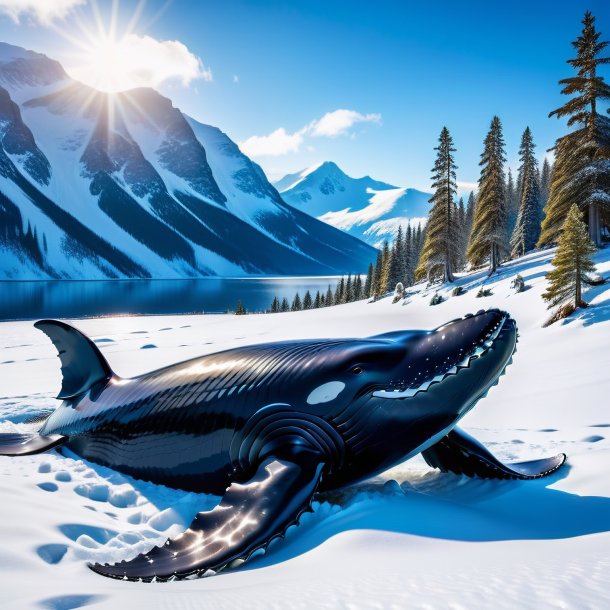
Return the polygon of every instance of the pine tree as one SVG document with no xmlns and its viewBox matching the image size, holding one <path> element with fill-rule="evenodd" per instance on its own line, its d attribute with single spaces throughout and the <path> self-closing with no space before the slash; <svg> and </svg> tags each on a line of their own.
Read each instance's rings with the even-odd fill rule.
<svg viewBox="0 0 610 610">
<path fill-rule="evenodd" d="M 235 315 L 246 315 L 247 311 L 241 301 L 238 301 L 236 306 Z"/>
<path fill-rule="evenodd" d="M 275 296 L 272 303 L 271 309 L 271 313 L 278 313 L 280 310 L 280 304 L 277 296 Z"/>
<path fill-rule="evenodd" d="M 582 34 L 572 43 L 578 57 L 567 61 L 576 71 L 576 76 L 560 80 L 563 95 L 575 95 L 561 107 L 551 112 L 549 116 L 568 117 L 567 126 L 577 128 L 557 140 L 555 147 L 555 160 L 539 245 L 556 244 L 569 209 L 575 202 L 587 216 L 589 235 L 596 245 L 600 243 L 600 223 L 609 223 L 610 209 L 610 118 L 598 112 L 599 102 L 610 100 L 610 87 L 598 73 L 599 66 L 610 63 L 610 58 L 600 56 L 609 43 L 599 41 L 601 34 L 595 28 L 593 15 L 588 11 L 584 14 Z"/>
<path fill-rule="evenodd" d="M 424 228 L 423 230 L 420 222 L 414 235 L 414 245 L 413 252 L 414 270 L 418 261 L 419 261 L 423 245 L 425 233 Z"/>
<path fill-rule="evenodd" d="M 479 188 L 467 256 L 473 266 L 478 266 L 489 260 L 489 272 L 490 276 L 495 271 L 507 252 L 507 218 L 505 197 L 506 193 L 504 170 L 504 143 L 500 119 L 495 115 L 491 122 L 490 129 L 484 141 L 484 151 L 481 156 L 480 166 L 482 167 L 479 182 Z"/>
<path fill-rule="evenodd" d="M 317 309 L 321 307 L 322 305 L 322 299 L 319 289 L 316 293 L 315 300 L 314 298 L 313 308 Z"/>
<path fill-rule="evenodd" d="M 520 151 L 520 157 L 521 165 L 519 171 L 521 178 L 521 197 L 518 218 L 511 237 L 511 256 L 516 257 L 521 256 L 534 248 L 540 235 L 541 215 L 538 163 L 534 154 L 535 147 L 530 129 L 527 126 L 522 136 Z"/>
<path fill-rule="evenodd" d="M 381 251 L 378 251 L 374 272 L 374 276 L 372 290 L 372 295 L 375 300 L 381 295 L 380 289 L 383 266 L 383 256 Z"/>
<path fill-rule="evenodd" d="M 540 175 L 540 197 L 541 207 L 544 209 L 548 201 L 550 184 L 551 180 L 551 167 L 549 161 L 545 156 L 543 163 L 542 168 Z"/>
<path fill-rule="evenodd" d="M 369 298 L 373 296 L 372 293 L 374 274 L 374 266 L 372 262 L 369 265 L 363 291 L 365 298 Z"/>
<path fill-rule="evenodd" d="M 288 312 L 290 308 L 289 305 L 288 301 L 286 297 L 285 296 L 282 300 L 281 307 L 281 309 L 280 307 L 281 312 Z"/>
<path fill-rule="evenodd" d="M 305 310 L 311 309 L 313 305 L 313 302 L 311 294 L 309 290 L 307 290 L 304 296 L 303 301 L 302 308 Z"/>
<path fill-rule="evenodd" d="M 399 282 L 405 281 L 405 260 L 404 253 L 405 247 L 402 226 L 399 226 L 397 232 L 396 238 L 392 248 L 390 263 L 389 280 L 389 287 L 394 286 Z"/>
<path fill-rule="evenodd" d="M 470 240 L 470 237 L 474 218 L 476 202 L 476 198 L 473 191 L 471 191 L 468 198 L 466 209 L 466 224 L 467 244 Z"/>
<path fill-rule="evenodd" d="M 432 207 L 429 213 L 426 229 L 426 236 L 416 272 L 418 278 L 427 277 L 429 281 L 440 277 L 447 282 L 454 282 L 453 269 L 457 257 L 458 241 L 458 234 L 455 216 L 454 198 L 457 192 L 456 177 L 453 141 L 447 128 L 443 127 L 440 135 L 436 161 L 433 168 L 432 185 L 434 193 L 430 201 Z"/>
<path fill-rule="evenodd" d="M 345 289 L 345 293 L 343 297 L 343 302 L 346 303 L 353 301 L 353 282 L 351 274 L 349 274 L 346 282 Z"/>
<path fill-rule="evenodd" d="M 363 287 L 362 278 L 360 275 L 356 275 L 354 280 L 353 299 L 351 300 L 356 301 L 363 299 Z"/>
<path fill-rule="evenodd" d="M 291 311 L 293 311 L 293 312 L 302 310 L 302 302 L 299 293 L 297 292 L 293 300 L 291 307 Z"/>
<path fill-rule="evenodd" d="M 391 257 L 391 251 L 387 240 L 385 240 L 383 245 L 382 254 L 382 266 L 381 277 L 379 286 L 380 294 L 381 295 L 385 294 L 388 290 L 388 285 L 390 277 Z"/>
<path fill-rule="evenodd" d="M 333 295 L 332 290 L 330 285 L 328 285 L 328 288 L 326 293 L 325 302 L 325 306 L 328 307 L 333 305 L 334 303 Z"/>
<path fill-rule="evenodd" d="M 548 273 L 546 277 L 549 282 L 548 290 L 542 295 L 544 300 L 550 302 L 549 308 L 566 301 L 571 300 L 574 308 L 587 306 L 581 296 L 583 278 L 586 273 L 594 271 L 595 267 L 590 257 L 597 250 L 588 235 L 587 227 L 581 219 L 582 213 L 577 205 L 573 204 L 564 223 L 558 242 L 556 254 L 552 262 L 554 269 Z"/>
<path fill-rule="evenodd" d="M 411 286 L 414 281 L 414 277 L 415 265 L 413 253 L 414 253 L 413 232 L 410 222 L 409 222 L 405 233 L 404 248 L 404 260 L 403 264 L 404 270 L 404 280 L 406 286 Z"/>
<path fill-rule="evenodd" d="M 454 269 L 461 270 L 464 268 L 466 260 L 465 254 L 468 243 L 468 238 L 466 220 L 466 211 L 462 197 L 461 196 L 456 207 L 456 221 L 457 243 L 457 249 Z"/>
<path fill-rule="evenodd" d="M 508 235 L 512 235 L 517 222 L 520 204 L 520 189 L 516 188 L 513 180 L 511 168 L 508 168 L 508 172 L 506 188 L 507 227 L 507 231 Z M 519 184 L 521 184 L 521 180 L 519 180 Z"/>
</svg>

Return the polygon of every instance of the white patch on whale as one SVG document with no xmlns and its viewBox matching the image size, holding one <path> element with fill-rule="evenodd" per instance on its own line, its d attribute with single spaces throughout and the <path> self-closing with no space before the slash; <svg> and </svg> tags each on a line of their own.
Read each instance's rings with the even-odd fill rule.
<svg viewBox="0 0 610 610">
<path fill-rule="evenodd" d="M 345 387 L 345 383 L 338 381 L 332 381 L 319 386 L 310 393 L 307 399 L 307 403 L 311 405 L 328 402 L 333 400 L 342 392 Z"/>
</svg>

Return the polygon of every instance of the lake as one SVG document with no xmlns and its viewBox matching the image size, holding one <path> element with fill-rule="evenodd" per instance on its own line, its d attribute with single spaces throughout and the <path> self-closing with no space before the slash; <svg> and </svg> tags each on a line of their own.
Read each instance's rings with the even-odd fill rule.
<svg viewBox="0 0 610 610">
<path fill-rule="evenodd" d="M 235 309 L 238 299 L 242 302 L 248 311 L 263 311 L 270 308 L 274 296 L 285 297 L 291 302 L 297 290 L 303 296 L 306 290 L 310 290 L 314 298 L 317 290 L 326 291 L 329 285 L 334 290 L 340 277 L 292 277 L 288 278 L 211 278 L 180 280 L 116 280 L 94 281 L 46 281 L 0 282 L 0 320 L 22 320 L 46 318 L 75 318 L 127 314 L 158 314 L 221 313 Z"/>
</svg>

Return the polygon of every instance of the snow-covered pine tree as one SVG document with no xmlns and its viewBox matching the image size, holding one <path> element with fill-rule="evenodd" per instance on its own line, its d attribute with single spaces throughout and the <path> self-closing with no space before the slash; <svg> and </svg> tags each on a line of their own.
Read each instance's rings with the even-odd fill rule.
<svg viewBox="0 0 610 610">
<path fill-rule="evenodd" d="M 302 303 L 301 298 L 298 292 L 297 291 L 294 298 L 292 303 L 291 310 L 293 312 L 302 310 Z"/>
<path fill-rule="evenodd" d="M 309 290 L 307 290 L 304 296 L 303 301 L 302 308 L 305 310 L 311 309 L 313 305 L 313 300 L 311 294 Z"/>
<path fill-rule="evenodd" d="M 280 310 L 280 304 L 279 300 L 277 296 L 275 296 L 272 303 L 271 308 L 271 313 L 278 313 Z"/>
<path fill-rule="evenodd" d="M 515 187 L 511 169 L 509 166 L 508 171 L 506 189 L 507 226 L 507 232 L 509 236 L 513 234 L 517 221 L 520 204 L 520 190 Z M 518 183 L 521 184 L 521 179 Z"/>
<path fill-rule="evenodd" d="M 404 267 L 405 259 L 404 255 L 405 247 L 402 226 L 399 226 L 397 231 L 396 238 L 393 245 L 391 254 L 388 284 L 390 286 L 394 286 L 399 282 L 405 281 L 405 271 Z"/>
<path fill-rule="evenodd" d="M 414 270 L 413 251 L 414 253 L 413 233 L 410 221 L 405 232 L 404 249 L 404 260 L 403 265 L 405 278 L 404 276 L 405 285 L 410 287 L 413 283 L 414 277 Z"/>
<path fill-rule="evenodd" d="M 466 221 L 466 212 L 463 199 L 461 196 L 456 207 L 456 222 L 457 228 L 458 244 L 454 269 L 461 271 L 464 267 L 466 262 L 465 255 L 468 239 Z"/>
<path fill-rule="evenodd" d="M 282 312 L 288 312 L 290 308 L 288 301 L 286 297 L 285 296 L 282 300 L 280 310 Z"/>
<path fill-rule="evenodd" d="M 321 295 L 319 289 L 316 293 L 315 300 L 314 298 L 313 308 L 315 308 L 316 309 L 321 307 L 322 306 L 321 299 Z"/>
<path fill-rule="evenodd" d="M 610 63 L 610 57 L 600 56 L 609 43 L 599 41 L 601 34 L 595 28 L 593 15 L 588 11 L 584 14 L 582 34 L 572 43 L 576 51 L 576 58 L 568 61 L 576 71 L 576 75 L 559 81 L 563 85 L 562 94 L 573 96 L 563 106 L 551 112 L 549 116 L 560 118 L 568 117 L 568 127 L 578 126 L 575 130 L 558 139 L 555 146 L 555 156 L 548 201 L 539 242 L 540 246 L 557 242 L 569 209 L 575 202 L 586 215 L 590 238 L 598 246 L 601 238 L 601 223 L 607 226 L 610 222 L 610 119 L 599 111 L 600 102 L 610 100 L 610 87 L 598 73 L 600 66 Z"/>
<path fill-rule="evenodd" d="M 419 223 L 414 235 L 414 250 L 413 254 L 414 268 L 415 269 L 420 258 L 425 236 L 425 230 L 422 228 L 421 223 Z"/>
<path fill-rule="evenodd" d="M 548 201 L 550 184 L 551 178 L 551 166 L 546 156 L 543 162 L 542 168 L 540 174 L 540 200 L 542 209 L 544 209 Z"/>
<path fill-rule="evenodd" d="M 447 282 L 454 282 L 453 268 L 456 258 L 458 246 L 458 234 L 455 213 L 454 199 L 457 193 L 456 176 L 456 167 L 453 154 L 455 150 L 451 136 L 447 128 L 443 126 L 439 139 L 439 145 L 435 148 L 437 156 L 433 169 L 432 180 L 433 195 L 429 201 L 432 205 L 430 210 L 426 227 L 426 235 L 416 271 L 416 278 L 428 277 L 428 281 L 441 278 Z"/>
<path fill-rule="evenodd" d="M 481 156 L 481 172 L 473 222 L 467 254 L 468 259 L 474 267 L 489 260 L 489 275 L 494 272 L 507 253 L 508 247 L 507 230 L 506 189 L 504 171 L 504 143 L 500 118 L 494 115 L 490 128 L 484 142 L 484 151 Z"/>
<path fill-rule="evenodd" d="M 372 261 L 369 265 L 365 282 L 364 284 L 363 293 L 364 298 L 368 298 L 372 297 L 372 293 L 374 273 L 374 267 Z"/>
<path fill-rule="evenodd" d="M 325 298 L 325 307 L 332 306 L 334 303 L 333 293 L 330 285 L 328 285 L 328 287 Z"/>
<path fill-rule="evenodd" d="M 569 211 L 560 234 L 556 254 L 552 262 L 554 269 L 548 273 L 546 277 L 549 282 L 549 287 L 543 295 L 543 299 L 549 302 L 549 308 L 567 301 L 571 301 L 574 308 L 588 306 L 581 297 L 582 283 L 584 275 L 595 270 L 591 257 L 596 249 L 588 234 L 587 227 L 581 219 L 582 213 L 577 205 L 573 204 Z"/>
<path fill-rule="evenodd" d="M 535 247 L 540 234 L 541 216 L 538 163 L 534 153 L 535 146 L 530 128 L 526 127 L 522 137 L 519 151 L 521 164 L 519 170 L 521 189 L 521 197 L 518 216 L 511 238 L 511 257 L 521 256 Z"/>
</svg>

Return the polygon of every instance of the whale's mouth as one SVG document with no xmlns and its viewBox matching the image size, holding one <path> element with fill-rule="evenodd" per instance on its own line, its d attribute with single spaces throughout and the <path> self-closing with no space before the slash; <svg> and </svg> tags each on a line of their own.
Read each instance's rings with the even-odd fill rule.
<svg viewBox="0 0 610 610">
<path fill-rule="evenodd" d="M 498 379 L 512 362 L 512 355 L 516 348 L 516 323 L 507 312 L 498 312 L 498 321 L 471 345 L 469 350 L 452 364 L 448 362 L 438 367 L 434 374 L 416 383 L 405 384 L 395 383 L 384 389 L 377 390 L 372 393 L 372 397 L 387 399 L 408 399 L 428 390 L 433 386 L 441 383 L 450 376 L 458 375 L 462 371 L 470 369 L 473 363 L 480 359 L 492 358 L 491 354 L 499 354 L 494 357 L 501 357 L 505 360 L 498 369 L 497 374 L 487 388 L 481 388 L 485 393 L 491 386 L 496 384 Z M 512 349 L 498 349 L 505 343 L 512 344 Z M 473 317 L 471 313 L 461 319 L 466 320 Z M 435 332 L 442 332 L 443 326 Z"/>
</svg>

